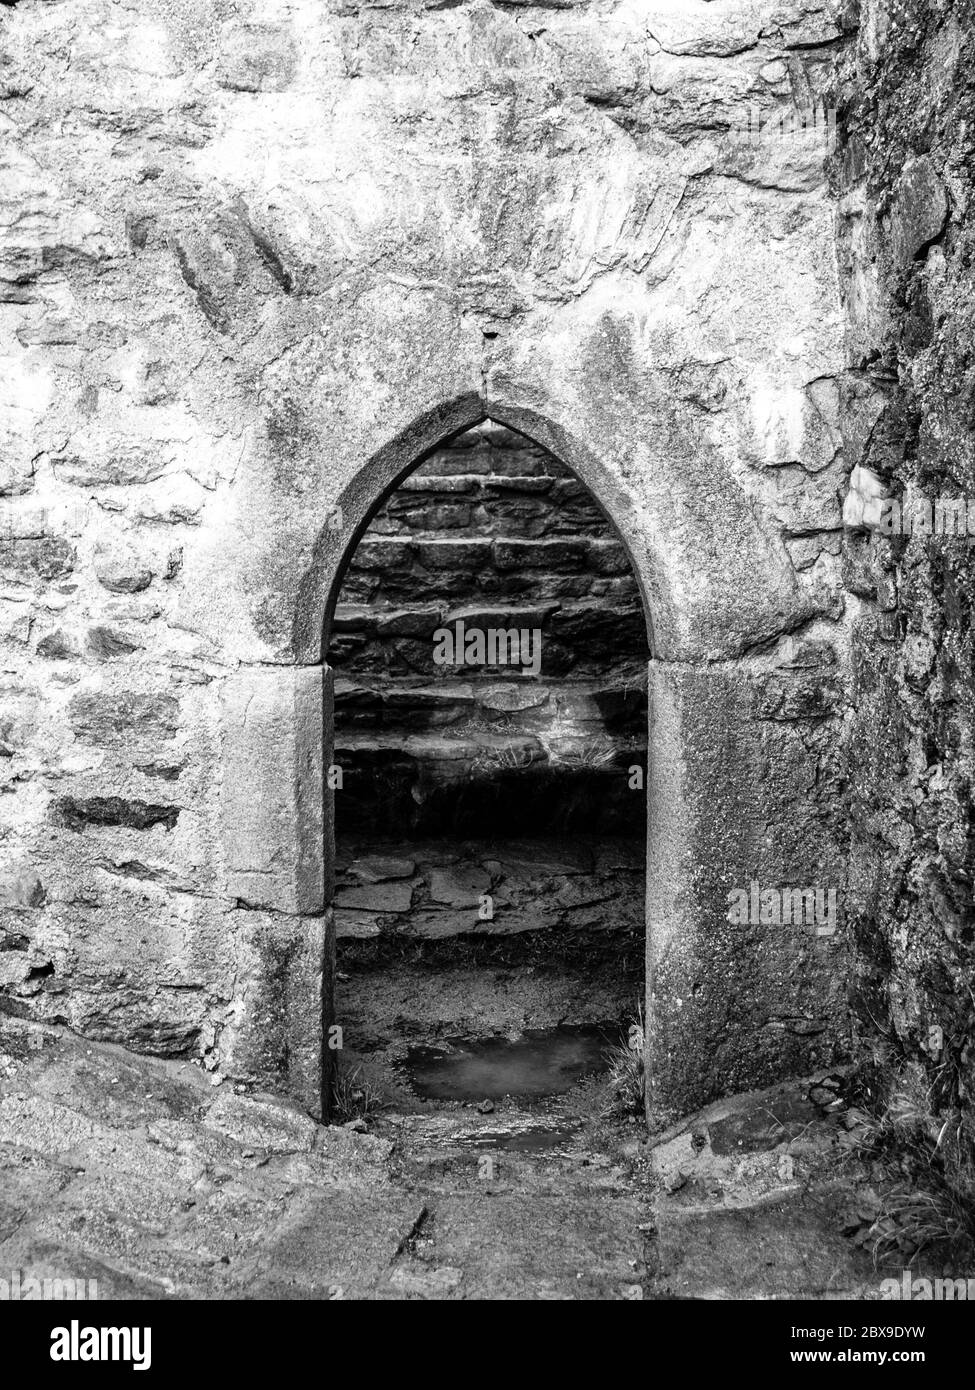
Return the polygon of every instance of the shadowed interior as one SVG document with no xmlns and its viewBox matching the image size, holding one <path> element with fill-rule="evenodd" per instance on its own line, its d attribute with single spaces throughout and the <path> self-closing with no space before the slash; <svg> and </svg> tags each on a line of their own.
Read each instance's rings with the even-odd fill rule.
<svg viewBox="0 0 975 1390">
<path fill-rule="evenodd" d="M 538 1095 L 538 1044 L 550 1029 L 555 1060 L 561 1027 L 626 1022 L 637 1013 L 644 965 L 646 701 L 647 629 L 638 589 L 623 546 L 585 486 L 543 447 L 488 420 L 433 451 L 381 505 L 350 559 L 334 614 L 328 660 L 335 671 L 335 762 L 342 770 L 342 789 L 336 789 L 338 1013 L 346 1033 L 346 1066 L 357 1060 L 402 1101 L 413 1093 L 403 1085 L 408 1049 L 508 1038 L 533 1030 L 531 1089 Z M 554 1059 L 551 1089 L 564 1088 Z M 519 633 L 518 649 L 495 636 Z"/>
</svg>

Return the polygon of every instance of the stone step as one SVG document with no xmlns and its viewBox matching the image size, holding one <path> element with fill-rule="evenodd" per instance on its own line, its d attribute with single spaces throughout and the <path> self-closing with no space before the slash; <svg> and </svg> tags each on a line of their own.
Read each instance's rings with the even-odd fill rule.
<svg viewBox="0 0 975 1390">
<path fill-rule="evenodd" d="M 549 929 L 643 933 L 645 847 L 638 841 L 605 842 L 495 841 L 479 842 L 428 841 L 340 845 L 336 863 L 335 922 L 339 940 L 397 937 L 433 941 L 462 936 L 512 936 Z M 490 896 L 491 918 L 483 917 L 485 894 Z"/>
<path fill-rule="evenodd" d="M 561 479 L 551 474 L 509 475 L 465 474 L 414 474 L 400 483 L 398 504 L 406 506 L 415 505 L 415 500 L 410 494 L 462 494 L 465 498 L 510 493 L 546 494 Z M 388 512 L 397 495 L 386 504 Z"/>
<path fill-rule="evenodd" d="M 548 1301 L 624 1301 L 640 1296 L 648 1276 L 641 1226 L 646 1220 L 646 1206 L 639 1197 L 608 1192 L 570 1196 L 508 1190 L 500 1160 L 496 1166 L 497 1178 L 472 1182 L 467 1193 L 431 1195 L 427 1205 L 430 1242 L 423 1259 L 404 1249 L 388 1276 L 389 1297 L 431 1299 L 478 1299 L 503 1297 L 513 1300 Z M 472 1159 L 469 1170 L 476 1176 L 479 1165 Z"/>
<path fill-rule="evenodd" d="M 588 567 L 604 574 L 627 572 L 629 564 L 622 545 L 612 539 L 579 537 L 529 538 L 518 536 L 474 536 L 461 538 L 437 533 L 387 536 L 371 534 L 361 541 L 355 553 L 354 564 L 358 570 L 395 570 L 416 562 L 433 569 L 466 569 L 489 566 L 502 570 L 530 569 L 562 572 Z"/>
<path fill-rule="evenodd" d="M 641 747 L 645 744 L 646 694 L 639 685 L 567 687 L 551 683 L 518 680 L 457 682 L 447 680 L 426 685 L 402 685 L 380 680 L 374 683 L 340 677 L 336 680 L 334 702 L 339 742 L 346 742 L 353 730 L 378 729 L 399 730 L 395 738 L 475 720 L 484 725 L 502 723 L 516 733 L 544 734 L 549 746 L 573 748 L 578 741 L 601 740 Z"/>
<path fill-rule="evenodd" d="M 356 729 L 335 735 L 334 760 L 340 767 L 375 765 L 383 759 L 407 759 L 423 765 L 435 764 L 437 775 L 450 779 L 525 769 L 541 764 L 550 772 L 583 768 L 592 773 L 602 772 L 617 776 L 646 753 L 646 738 L 601 739 L 591 731 L 542 739 L 529 731 L 496 733 L 485 730 L 459 733 L 452 737 L 442 732 L 418 731 L 407 726 L 384 726 L 372 729 Z"/>
<path fill-rule="evenodd" d="M 500 861 L 518 873 L 561 875 L 567 876 L 621 870 L 636 871 L 644 868 L 645 848 L 640 841 L 615 837 L 577 836 L 569 838 L 496 836 L 488 839 L 459 840 L 454 838 L 402 839 L 339 837 L 336 846 L 336 869 L 339 874 L 350 873 L 361 881 L 375 882 L 408 877 L 418 864 L 442 867 L 464 861 L 480 863 Z"/>
<path fill-rule="evenodd" d="M 337 633 L 356 633 L 383 638 L 401 636 L 431 637 L 439 627 L 453 628 L 460 621 L 468 630 L 476 628 L 486 631 L 491 628 L 513 630 L 541 628 L 543 632 L 572 632 L 580 641 L 584 639 L 587 623 L 594 632 L 603 632 L 609 627 L 618 628 L 643 616 L 638 603 L 609 605 L 588 599 L 528 603 L 508 602 L 485 602 L 483 598 L 478 602 L 457 605 L 426 603 L 404 606 L 385 600 L 374 603 L 341 603 L 336 606 L 332 629 Z"/>
<path fill-rule="evenodd" d="M 409 562 L 397 568 L 349 571 L 343 589 L 343 601 L 355 604 L 409 608 L 419 604 L 447 601 L 453 606 L 478 603 L 504 603 L 531 605 L 578 600 L 598 600 L 608 609 L 640 607 L 639 589 L 631 572 L 604 576 L 593 566 L 567 571 L 525 570 L 521 571 L 467 568 L 430 568 Z"/>
<path fill-rule="evenodd" d="M 466 775 L 471 764 L 480 759 L 496 758 L 499 765 L 524 766 L 536 761 L 547 761 L 548 753 L 537 738 L 527 733 L 517 737 L 480 731 L 475 737 L 461 735 L 452 738 L 439 733 L 415 732 L 409 729 L 392 727 L 371 731 L 355 731 L 336 734 L 334 757 L 337 763 L 350 762 L 365 755 L 401 755 L 420 763 L 438 763 L 441 774 L 449 775 L 449 768 L 441 765 L 454 763 L 464 765 L 455 775 Z"/>
</svg>

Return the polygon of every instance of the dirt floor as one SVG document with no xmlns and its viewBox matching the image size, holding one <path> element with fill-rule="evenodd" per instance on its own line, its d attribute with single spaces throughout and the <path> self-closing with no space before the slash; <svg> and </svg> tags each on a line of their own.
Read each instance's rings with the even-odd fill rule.
<svg viewBox="0 0 975 1390">
<path fill-rule="evenodd" d="M 51 1277 L 96 1279 L 99 1297 L 148 1298 L 479 1299 L 878 1298 L 880 1277 L 861 1248 L 846 1237 L 870 1174 L 857 1162 L 839 1090 L 816 1087 L 817 1077 L 722 1103 L 649 1141 L 638 1118 L 610 1114 L 613 1098 L 605 1078 L 581 1079 L 557 1096 L 526 1101 L 430 1101 L 401 1106 L 389 1099 L 364 1119 L 323 1127 L 279 1099 L 245 1094 L 193 1065 L 150 1059 L 57 1030 L 6 1020 L 0 1032 L 0 1268 Z"/>
</svg>

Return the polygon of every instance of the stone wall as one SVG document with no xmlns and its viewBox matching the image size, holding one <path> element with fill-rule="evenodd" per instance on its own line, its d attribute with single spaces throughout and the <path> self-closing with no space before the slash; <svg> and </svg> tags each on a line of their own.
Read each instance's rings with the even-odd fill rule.
<svg viewBox="0 0 975 1390">
<path fill-rule="evenodd" d="M 819 139 L 740 140 L 732 128 L 752 103 L 766 115 L 814 102 L 845 39 L 837 8 L 768 0 L 554 6 L 288 0 L 269 4 L 24 0 L 1 9 L 0 386 L 3 408 L 2 773 L 3 1006 L 134 1046 L 195 1057 L 243 1079 L 288 1088 L 313 1108 L 330 967 L 332 868 L 318 754 L 331 735 L 329 686 L 320 668 L 328 613 L 346 555 L 379 500 L 434 446 L 489 417 L 530 436 L 570 468 L 614 520 L 652 620 L 648 847 L 651 1074 L 658 1113 L 830 1059 L 845 1047 L 843 943 L 727 922 L 727 890 L 756 876 L 770 883 L 839 882 L 837 729 L 844 716 L 847 645 L 839 562 L 840 389 L 845 363 L 831 201 Z"/>
<path fill-rule="evenodd" d="M 644 866 L 640 843 L 589 840 L 549 841 L 536 837 L 519 841 L 510 838 L 469 844 L 456 839 L 415 843 L 347 842 L 337 857 L 336 930 L 338 941 L 371 942 L 385 950 L 392 937 L 414 943 L 443 942 L 476 935 L 478 942 L 545 932 L 561 946 L 587 944 L 592 958 L 602 951 L 619 956 L 620 937 L 629 945 L 644 934 Z M 630 963 L 641 961 L 642 951 L 629 949 Z M 490 917 L 481 910 L 485 896 L 490 897 Z"/>
<path fill-rule="evenodd" d="M 844 542 L 844 571 L 854 617 L 853 711 L 849 734 L 852 919 L 858 948 L 858 1002 L 863 1031 L 895 1073 L 918 1068 L 933 1114 L 961 1105 L 971 1121 L 975 1057 L 973 997 L 973 774 L 975 561 L 971 539 L 919 534 L 887 538 L 855 525 Z M 863 466 L 878 494 L 901 499 L 975 496 L 975 393 L 973 231 L 975 9 L 970 4 L 866 1 L 860 13 L 857 40 L 838 87 L 846 135 L 834 169 L 841 214 L 840 237 L 852 365 L 843 401 L 851 464 Z"/>
<path fill-rule="evenodd" d="M 351 557 L 333 618 L 328 660 L 335 671 L 335 760 L 344 775 L 337 806 L 337 833 L 361 835 L 521 835 L 622 833 L 645 838 L 647 622 L 626 553 L 585 487 L 545 450 L 509 430 L 488 424 L 457 437 L 409 476 L 382 506 Z M 525 666 L 481 661 L 442 664 L 434 659 L 437 632 L 456 635 L 459 622 L 465 634 L 502 629 L 528 633 L 538 645 L 537 675 Z"/>
</svg>

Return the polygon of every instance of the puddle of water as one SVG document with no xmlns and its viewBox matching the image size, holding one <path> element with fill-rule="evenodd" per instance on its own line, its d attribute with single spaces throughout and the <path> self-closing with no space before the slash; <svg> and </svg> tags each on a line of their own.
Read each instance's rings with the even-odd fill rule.
<svg viewBox="0 0 975 1390">
<path fill-rule="evenodd" d="M 414 1092 L 422 1098 L 459 1101 L 506 1098 L 538 1099 L 565 1093 L 585 1077 L 606 1070 L 605 1050 L 619 1036 L 619 1025 L 596 1024 L 527 1031 L 515 1041 L 500 1037 L 474 1039 L 448 1038 L 444 1047 L 424 1045 L 411 1048 L 404 1061 Z"/>
</svg>

